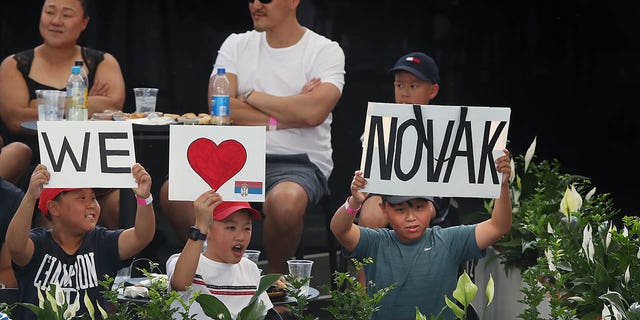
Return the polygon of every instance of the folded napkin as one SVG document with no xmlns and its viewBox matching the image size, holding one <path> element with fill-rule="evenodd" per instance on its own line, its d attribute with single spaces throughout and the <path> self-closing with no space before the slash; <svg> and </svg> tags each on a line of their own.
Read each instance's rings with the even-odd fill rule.
<svg viewBox="0 0 640 320">
<path fill-rule="evenodd" d="M 126 286 L 124 290 L 123 294 L 125 297 L 132 298 L 147 298 L 149 297 L 149 293 L 147 288 L 142 286 Z"/>
</svg>

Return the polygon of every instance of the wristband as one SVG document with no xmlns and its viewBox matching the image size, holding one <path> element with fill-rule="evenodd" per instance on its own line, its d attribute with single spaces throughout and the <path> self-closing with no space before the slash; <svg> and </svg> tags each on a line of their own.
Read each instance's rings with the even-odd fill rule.
<svg viewBox="0 0 640 320">
<path fill-rule="evenodd" d="M 354 215 L 358 213 L 361 208 L 361 204 L 358 208 L 354 209 L 351 208 L 349 203 L 349 199 L 353 198 L 351 197 L 353 196 L 349 196 L 345 202 L 344 207 L 347 213 L 351 215 Z"/>
<path fill-rule="evenodd" d="M 273 131 L 277 130 L 277 123 L 278 123 L 276 119 L 270 116 L 268 126 L 268 131 Z"/>
<path fill-rule="evenodd" d="M 145 206 L 146 206 L 152 203 L 153 199 L 152 195 L 150 194 L 147 198 L 142 198 L 137 196 L 139 195 L 135 195 L 138 205 Z"/>
</svg>

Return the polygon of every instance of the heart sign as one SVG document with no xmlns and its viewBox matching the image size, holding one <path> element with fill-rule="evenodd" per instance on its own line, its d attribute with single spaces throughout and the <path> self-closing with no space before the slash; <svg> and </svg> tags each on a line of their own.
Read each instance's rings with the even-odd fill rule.
<svg viewBox="0 0 640 320">
<path fill-rule="evenodd" d="M 218 145 L 214 142 L 205 138 L 200 138 L 193 141 L 189 146 L 187 150 L 187 156 L 189 164 L 194 170 L 212 189 L 216 190 L 240 171 L 244 167 L 247 157 L 247 153 L 245 148 L 242 144 L 235 140 L 225 140 Z"/>
</svg>

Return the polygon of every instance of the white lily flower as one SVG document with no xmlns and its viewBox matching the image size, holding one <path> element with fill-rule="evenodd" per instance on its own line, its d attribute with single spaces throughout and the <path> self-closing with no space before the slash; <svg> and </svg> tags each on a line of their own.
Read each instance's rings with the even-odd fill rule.
<svg viewBox="0 0 640 320">
<path fill-rule="evenodd" d="M 101 315 L 103 319 L 107 319 L 108 317 L 108 315 L 106 311 L 102 308 L 100 304 L 96 302 L 96 304 Z"/>
<path fill-rule="evenodd" d="M 605 240 L 605 252 L 607 251 L 609 246 L 611 242 L 612 233 L 613 229 L 613 224 L 610 224 L 610 227 L 607 233 Z"/>
<path fill-rule="evenodd" d="M 623 228 L 623 232 L 622 233 L 625 238 L 628 238 L 628 230 L 626 226 Z M 640 254 L 639 257 L 640 259 Z"/>
<path fill-rule="evenodd" d="M 580 210 L 583 201 L 580 195 L 573 184 L 570 189 L 568 186 L 560 203 L 560 211 L 566 216 L 572 215 L 570 214 L 576 212 Z"/>
<path fill-rule="evenodd" d="M 515 178 L 515 163 L 513 159 L 514 158 L 511 158 L 510 163 L 511 171 L 512 173 L 509 178 L 509 183 L 512 184 L 514 182 Z"/>
<path fill-rule="evenodd" d="M 42 290 L 37 290 L 38 297 L 39 303 L 39 308 L 44 308 L 44 305 L 45 299 L 41 291 Z"/>
<path fill-rule="evenodd" d="M 610 312 L 609 307 L 605 304 L 604 303 L 603 308 L 601 314 L 601 319 L 605 320 L 607 319 L 611 319 L 612 316 Z"/>
<path fill-rule="evenodd" d="M 59 306 L 63 306 L 66 302 L 66 297 L 64 293 L 59 285 L 56 285 L 55 288 L 55 300 L 57 305 Z"/>
<path fill-rule="evenodd" d="M 80 304 L 79 299 L 80 294 L 78 293 L 77 292 L 76 297 L 76 298 L 72 304 L 68 306 L 66 310 L 64 311 L 63 316 L 64 319 L 71 319 L 76 316 L 77 313 L 80 309 Z"/>
<path fill-rule="evenodd" d="M 525 159 L 524 157 L 525 162 L 525 166 L 524 171 L 526 172 L 531 161 L 535 153 L 537 136 L 535 137 L 533 141 L 527 150 L 525 154 Z"/>
<path fill-rule="evenodd" d="M 57 314 L 58 310 L 58 305 L 55 297 L 51 294 L 50 290 L 50 286 L 49 288 L 45 293 L 46 299 L 48 300 L 52 307 L 55 313 L 56 312 Z"/>
<path fill-rule="evenodd" d="M 95 320 L 95 310 L 93 304 L 90 299 L 86 290 L 85 292 L 83 302 L 91 319 L 94 320 Z"/>
<path fill-rule="evenodd" d="M 637 254 L 637 258 L 640 259 L 640 249 L 639 249 Z"/>
<path fill-rule="evenodd" d="M 624 320 L 623 316 L 622 315 L 618 309 L 619 308 L 613 307 L 612 309 L 613 313 L 612 318 L 618 320 Z"/>
<path fill-rule="evenodd" d="M 554 231 L 551 225 L 549 224 L 551 223 L 548 223 L 547 228 L 547 232 L 550 234 L 554 234 Z"/>
<path fill-rule="evenodd" d="M 630 273 L 629 264 L 628 267 L 627 267 L 625 272 L 624 277 L 625 284 L 628 284 L 630 280 Z"/>
<path fill-rule="evenodd" d="M 552 252 L 548 249 L 546 249 L 545 252 L 544 252 L 547 259 L 548 263 L 549 270 L 554 272 L 557 271 L 556 267 L 553 262 L 553 256 Z"/>
<path fill-rule="evenodd" d="M 592 240 L 592 229 L 589 223 L 584 229 L 583 231 L 583 235 L 582 248 L 585 255 L 590 262 L 593 262 L 594 253 L 595 249 Z"/>
<path fill-rule="evenodd" d="M 596 191 L 596 188 L 595 187 L 593 188 L 589 191 L 585 197 L 585 200 L 590 200 L 592 198 Z"/>
</svg>

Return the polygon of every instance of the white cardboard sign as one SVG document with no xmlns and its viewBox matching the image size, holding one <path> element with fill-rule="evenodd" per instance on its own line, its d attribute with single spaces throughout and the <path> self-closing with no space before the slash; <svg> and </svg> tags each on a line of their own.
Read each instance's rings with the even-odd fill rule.
<svg viewBox="0 0 640 320">
<path fill-rule="evenodd" d="M 239 201 L 264 202 L 266 137 L 265 127 L 257 126 L 184 126 L 176 125 L 170 127 L 169 158 L 169 200 L 193 201 L 207 190 L 215 189 L 225 201 Z"/>
<path fill-rule="evenodd" d="M 51 175 L 50 181 L 46 188 L 125 188 L 138 187 L 130 171 L 135 162 L 135 151 L 131 123 L 111 121 L 37 121 L 40 156 L 40 162 L 46 166 Z"/>
<path fill-rule="evenodd" d="M 374 193 L 413 196 L 418 195 L 458 197 L 499 198 L 501 175 L 496 169 L 494 160 L 503 154 L 507 139 L 510 112 L 510 108 L 419 105 L 393 104 L 369 102 L 363 139 L 363 151 L 361 161 L 361 169 L 368 181 L 365 191 Z"/>
</svg>

